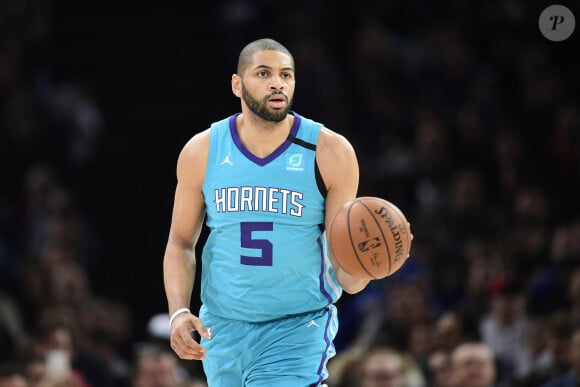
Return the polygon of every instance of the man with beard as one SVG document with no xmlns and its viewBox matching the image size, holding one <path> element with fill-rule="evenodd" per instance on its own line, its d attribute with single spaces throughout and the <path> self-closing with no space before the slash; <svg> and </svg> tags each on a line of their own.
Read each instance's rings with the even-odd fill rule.
<svg viewBox="0 0 580 387">
<path fill-rule="evenodd" d="M 171 346 L 181 359 L 202 360 L 209 386 L 319 386 L 327 377 L 326 363 L 335 353 L 333 342 L 337 329 L 336 302 L 343 292 L 356 293 L 365 288 L 369 281 L 350 276 L 328 255 L 324 230 L 342 205 L 356 197 L 359 177 L 357 158 L 351 145 L 344 137 L 290 110 L 295 86 L 295 70 L 293 56 L 282 44 L 270 39 L 260 39 L 247 45 L 240 53 L 237 70 L 231 80 L 232 93 L 241 100 L 241 112 L 212 124 L 210 128 L 193 136 L 181 151 L 177 164 L 177 182 L 171 226 L 164 258 L 164 281 L 170 316 Z M 205 219 L 210 232 L 202 252 L 201 291 L 202 304 L 198 317 L 189 310 L 190 300 L 196 268 L 195 247 Z M 201 336 L 200 344 L 191 337 L 195 330 Z"/>
</svg>

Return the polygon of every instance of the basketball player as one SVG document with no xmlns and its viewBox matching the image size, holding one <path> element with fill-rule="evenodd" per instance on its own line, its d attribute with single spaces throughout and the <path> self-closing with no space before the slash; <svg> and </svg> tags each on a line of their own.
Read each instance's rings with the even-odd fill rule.
<svg viewBox="0 0 580 387">
<path fill-rule="evenodd" d="M 237 70 L 231 79 L 232 93 L 241 100 L 241 112 L 212 124 L 210 128 L 196 135 L 184 146 L 177 163 L 177 184 L 171 225 L 164 260 L 164 281 L 170 316 L 172 349 L 183 359 L 203 360 L 203 367 L 210 387 L 259 386 L 318 386 L 327 376 L 326 363 L 335 354 L 333 340 L 337 330 L 337 318 L 334 303 L 343 292 L 355 293 L 364 289 L 368 282 L 351 276 L 332 263 L 327 253 L 324 229 L 342 204 L 356 197 L 359 176 L 358 165 L 354 150 L 345 138 L 318 123 L 289 110 L 295 89 L 295 69 L 293 57 L 285 47 L 272 39 L 261 39 L 248 44 L 240 53 Z M 202 305 L 198 317 L 190 312 L 189 307 L 196 266 L 195 248 L 205 216 L 210 232 L 202 253 L 201 292 Z M 191 337 L 193 330 L 201 335 L 200 344 Z"/>
</svg>

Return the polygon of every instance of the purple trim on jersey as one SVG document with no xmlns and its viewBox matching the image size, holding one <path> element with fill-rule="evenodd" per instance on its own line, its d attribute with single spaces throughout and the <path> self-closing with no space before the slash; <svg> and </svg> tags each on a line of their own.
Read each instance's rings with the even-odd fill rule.
<svg viewBox="0 0 580 387">
<path fill-rule="evenodd" d="M 333 300 L 331 296 L 327 291 L 324 285 L 324 280 L 325 270 L 324 263 L 325 265 L 325 260 L 323 247 L 321 237 L 318 237 L 317 241 L 320 248 L 321 256 L 321 269 L 319 277 L 319 281 L 320 289 L 321 293 L 326 297 L 329 304 L 333 304 Z"/>
<path fill-rule="evenodd" d="M 231 116 L 229 122 L 231 136 L 236 146 L 240 151 L 243 154 L 251 161 L 258 165 L 263 166 L 274 160 L 288 148 L 293 143 L 287 139 L 269 155 L 263 158 L 258 157 L 245 148 L 240 139 L 237 130 L 236 119 L 239 114 L 238 113 Z M 290 133 L 292 136 L 296 137 L 301 121 L 301 117 L 297 114 L 293 112 L 289 112 L 295 117 Z"/>
<path fill-rule="evenodd" d="M 329 330 L 329 326 L 332 320 L 332 311 L 329 307 L 327 310 L 327 320 L 324 332 L 324 339 L 326 343 L 326 347 L 317 371 L 319 378 L 317 382 L 314 386 L 319 386 L 323 379 L 323 370 L 328 360 L 327 358 L 328 350 L 332 343 L 331 338 L 330 340 L 328 336 Z"/>
<path fill-rule="evenodd" d="M 332 340 L 328 336 L 329 328 L 332 318 L 332 311 L 330 307 L 327 310 L 328 317 L 324 333 L 324 339 L 326 343 L 326 347 L 319 366 L 317 372 L 319 376 L 319 381 L 313 386 L 319 386 L 323 379 L 323 370 L 327 361 L 327 355 L 329 347 L 332 345 Z M 325 260 L 322 239 L 318 236 L 317 241 L 319 245 L 321 254 L 321 270 L 319 278 L 320 290 L 328 300 L 329 304 L 332 304 L 333 301 L 331 296 L 326 290 L 324 285 L 324 281 L 325 267 L 324 268 Z"/>
</svg>

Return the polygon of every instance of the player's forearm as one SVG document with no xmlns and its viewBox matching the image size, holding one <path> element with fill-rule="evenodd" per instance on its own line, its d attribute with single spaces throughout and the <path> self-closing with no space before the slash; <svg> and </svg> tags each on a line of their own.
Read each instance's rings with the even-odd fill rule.
<svg viewBox="0 0 580 387">
<path fill-rule="evenodd" d="M 339 283 L 345 292 L 351 294 L 355 294 L 361 291 L 366 288 L 370 281 L 353 276 L 349 274 L 339 267 L 335 267 L 335 275 Z"/>
<path fill-rule="evenodd" d="M 334 273 L 335 277 L 342 288 L 345 292 L 351 294 L 355 294 L 363 290 L 370 282 L 370 280 L 363 279 L 351 275 L 343 269 L 338 263 L 329 251 L 329 256 L 334 269 Z"/>
<path fill-rule="evenodd" d="M 193 288 L 196 268 L 194 247 L 184 247 L 169 243 L 167 246 L 164 258 L 163 265 L 164 285 L 170 314 L 178 309 L 190 306 L 191 295 Z"/>
</svg>

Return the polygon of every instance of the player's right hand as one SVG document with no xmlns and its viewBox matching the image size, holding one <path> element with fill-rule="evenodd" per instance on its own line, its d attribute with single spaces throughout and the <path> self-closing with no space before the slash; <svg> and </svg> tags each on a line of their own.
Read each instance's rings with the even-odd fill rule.
<svg viewBox="0 0 580 387">
<path fill-rule="evenodd" d="M 203 338 L 211 339 L 211 334 L 198 317 L 190 313 L 182 313 L 175 318 L 172 324 L 171 329 L 170 346 L 181 359 L 194 360 L 205 360 L 206 349 L 202 346 L 193 338 L 192 333 L 196 330 Z"/>
</svg>

